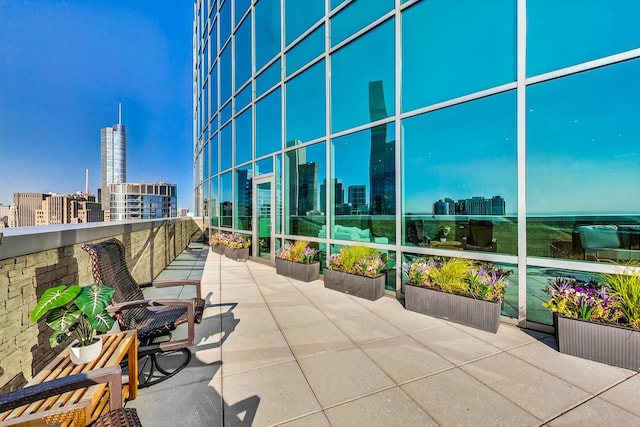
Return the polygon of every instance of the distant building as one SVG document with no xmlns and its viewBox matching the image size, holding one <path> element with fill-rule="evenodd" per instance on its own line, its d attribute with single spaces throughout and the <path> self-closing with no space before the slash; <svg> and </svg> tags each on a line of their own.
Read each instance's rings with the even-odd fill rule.
<svg viewBox="0 0 640 427">
<path fill-rule="evenodd" d="M 187 208 L 181 207 L 183 208 L 178 208 L 177 212 L 177 216 L 180 217 L 187 217 L 189 213 L 189 208 Z"/>
<path fill-rule="evenodd" d="M 333 195 L 335 206 L 337 207 L 344 204 L 344 183 L 339 179 L 333 179 L 334 187 L 334 191 Z M 321 212 L 326 212 L 326 194 L 327 180 L 325 179 L 321 185 L 320 183 L 320 198 L 319 203 Z"/>
<path fill-rule="evenodd" d="M 42 202 L 45 198 L 47 194 L 39 193 L 13 193 L 13 204 L 15 207 L 15 226 L 36 226 L 36 210 L 42 208 Z"/>
<path fill-rule="evenodd" d="M 353 185 L 348 187 L 348 201 L 352 208 L 352 214 L 356 215 L 368 213 L 368 209 L 366 195 L 366 185 Z"/>
<path fill-rule="evenodd" d="M 0 228 L 9 227 L 9 219 L 12 214 L 12 208 L 11 210 L 12 205 L 4 205 L 0 204 Z"/>
<path fill-rule="evenodd" d="M 138 219 L 152 219 L 177 217 L 177 187 L 175 184 L 163 183 L 147 184 L 143 183 L 122 183 L 109 185 L 110 201 L 110 220 L 115 221 Z"/>
<path fill-rule="evenodd" d="M 99 194 L 103 209 L 109 210 L 109 204 L 111 199 L 109 193 L 111 184 L 120 184 L 126 182 L 126 133 L 125 126 L 121 124 L 122 117 L 121 110 L 121 106 L 119 106 L 119 117 L 118 124 L 101 129 L 101 190 Z"/>
<path fill-rule="evenodd" d="M 437 201 L 433 204 L 433 215 L 505 215 L 506 211 L 506 204 L 504 199 L 500 196 L 494 196 L 490 199 L 480 196 L 473 196 L 475 197 L 464 199 L 460 199 L 456 202 L 449 198 L 441 199 Z"/>
</svg>

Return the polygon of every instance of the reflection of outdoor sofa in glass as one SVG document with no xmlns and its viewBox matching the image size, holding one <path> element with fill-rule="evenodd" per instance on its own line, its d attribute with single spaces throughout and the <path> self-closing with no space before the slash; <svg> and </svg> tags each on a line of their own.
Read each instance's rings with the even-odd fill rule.
<svg viewBox="0 0 640 427">
<path fill-rule="evenodd" d="M 584 253 L 584 260 L 610 260 L 619 261 L 640 260 L 640 251 L 638 247 L 638 242 L 640 234 L 640 225 L 586 225 L 577 227 L 580 239 L 580 244 Z"/>
<path fill-rule="evenodd" d="M 353 226 L 332 225 L 331 238 L 339 240 L 346 240 L 358 242 L 369 242 L 386 244 L 390 240 L 386 237 L 377 237 L 372 235 L 370 229 L 363 229 Z M 323 225 L 319 231 L 318 236 L 320 238 L 326 238 L 326 225 Z M 324 252 L 326 249 L 324 244 L 320 244 L 320 251 Z"/>
<path fill-rule="evenodd" d="M 490 220 L 476 220 L 470 219 L 468 225 L 468 232 L 467 236 L 463 238 L 464 248 L 466 250 L 489 252 L 497 252 L 497 241 L 493 234 L 493 222 Z"/>
</svg>

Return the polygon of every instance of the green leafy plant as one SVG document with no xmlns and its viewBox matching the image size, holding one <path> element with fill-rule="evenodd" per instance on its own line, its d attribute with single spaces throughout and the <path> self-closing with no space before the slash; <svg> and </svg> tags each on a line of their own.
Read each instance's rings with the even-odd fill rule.
<svg viewBox="0 0 640 427">
<path fill-rule="evenodd" d="M 333 270 L 370 277 L 376 277 L 382 274 L 382 272 L 386 265 L 386 258 L 379 250 L 360 245 L 342 247 L 338 254 L 333 254 L 330 259 L 327 268 Z"/>
<path fill-rule="evenodd" d="M 92 344 L 96 331 L 106 332 L 111 329 L 115 321 L 105 308 L 111 303 L 114 292 L 112 288 L 96 284 L 92 284 L 84 287 L 78 285 L 62 286 L 51 288 L 44 292 L 31 314 L 31 320 L 36 322 L 46 314 L 46 324 L 55 331 L 50 338 L 50 347 L 55 347 L 75 333 L 81 346 Z"/>
<path fill-rule="evenodd" d="M 445 292 L 458 294 L 489 301 L 498 301 L 504 298 L 505 289 L 509 284 L 508 278 L 512 272 L 496 267 L 490 263 L 478 263 L 462 258 L 451 258 L 447 259 L 418 257 L 411 262 L 403 263 L 403 271 L 408 275 L 409 283 L 419 286 L 436 288 Z"/>
</svg>

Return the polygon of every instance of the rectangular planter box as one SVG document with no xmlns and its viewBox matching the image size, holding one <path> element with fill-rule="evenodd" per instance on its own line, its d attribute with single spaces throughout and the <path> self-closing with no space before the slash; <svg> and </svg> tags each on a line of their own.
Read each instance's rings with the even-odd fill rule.
<svg viewBox="0 0 640 427">
<path fill-rule="evenodd" d="M 236 261 L 243 262 L 247 260 L 249 255 L 249 248 L 235 248 L 225 247 L 225 252 L 224 250 L 225 257 L 229 258 Z"/>
<path fill-rule="evenodd" d="M 295 262 L 276 258 L 276 270 L 277 274 L 281 275 L 305 282 L 309 282 L 319 278 L 319 262 L 315 262 L 310 264 Z"/>
<path fill-rule="evenodd" d="M 385 279 L 384 275 L 379 276 L 374 278 L 356 275 L 332 270 L 324 269 L 324 286 L 327 288 L 353 295 L 374 301 L 380 298 L 384 295 Z"/>
<path fill-rule="evenodd" d="M 556 329 L 556 339 L 560 352 L 586 359 L 640 372 L 640 330 L 618 326 L 590 322 L 554 315 L 554 325 Z"/>
<path fill-rule="evenodd" d="M 224 254 L 226 246 L 221 244 L 214 244 L 216 245 L 211 245 L 211 250 L 215 253 L 220 254 Z"/>
<path fill-rule="evenodd" d="M 405 305 L 408 310 L 428 315 L 494 333 L 499 329 L 501 303 L 481 300 L 443 292 L 434 289 L 417 286 L 407 283 L 405 287 Z"/>
</svg>

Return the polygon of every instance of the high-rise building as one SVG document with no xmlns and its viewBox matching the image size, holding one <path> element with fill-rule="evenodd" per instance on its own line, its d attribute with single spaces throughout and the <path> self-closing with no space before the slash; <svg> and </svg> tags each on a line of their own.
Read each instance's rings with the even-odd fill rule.
<svg viewBox="0 0 640 427">
<path fill-rule="evenodd" d="M 366 197 L 366 185 L 352 185 L 348 187 L 348 201 L 352 207 L 352 214 L 356 215 L 367 214 L 368 212 Z"/>
<path fill-rule="evenodd" d="M 111 221 L 116 221 L 136 219 L 153 219 L 174 217 L 177 216 L 177 188 L 176 184 L 160 183 L 151 184 L 139 183 L 124 183 L 120 184 L 111 184 L 109 189 L 111 201 L 110 203 Z"/>
<path fill-rule="evenodd" d="M 104 210 L 109 210 L 110 202 L 111 198 L 109 193 L 111 184 L 120 184 L 126 182 L 126 132 L 125 127 L 122 123 L 122 114 L 121 105 L 119 105 L 119 112 L 118 123 L 112 126 L 101 129 L 101 182 L 100 201 Z"/>
<path fill-rule="evenodd" d="M 344 194 L 345 192 L 344 187 L 344 183 L 338 179 L 334 179 L 334 190 L 333 197 L 335 206 L 339 206 L 344 204 Z M 319 197 L 320 211 L 322 212 L 326 212 L 326 192 L 327 184 L 326 178 L 320 186 L 320 199 Z"/>
<path fill-rule="evenodd" d="M 387 141 L 387 123 L 371 127 L 370 170 L 369 174 L 370 182 L 370 213 L 380 215 L 395 215 L 395 140 Z M 386 110 L 382 81 L 370 81 L 369 86 L 369 115 L 372 123 L 389 117 Z"/>
</svg>

